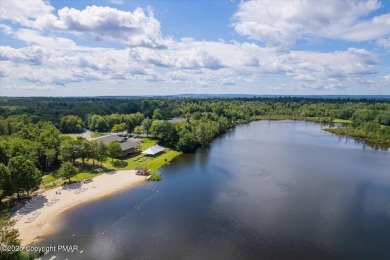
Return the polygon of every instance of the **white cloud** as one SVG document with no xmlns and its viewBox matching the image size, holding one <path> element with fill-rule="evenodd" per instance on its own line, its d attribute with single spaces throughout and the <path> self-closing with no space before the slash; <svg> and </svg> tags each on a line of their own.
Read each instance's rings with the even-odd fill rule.
<svg viewBox="0 0 390 260">
<path fill-rule="evenodd" d="M 22 25 L 27 26 L 33 25 L 31 20 L 46 14 L 50 14 L 54 9 L 49 3 L 43 0 L 30 0 L 26 1 L 10 0 L 0 0 L 0 20 L 9 20 L 13 22 L 16 22 Z"/>
<path fill-rule="evenodd" d="M 390 74 L 388 74 L 384 76 L 381 78 L 386 82 L 390 83 Z"/>
<path fill-rule="evenodd" d="M 379 46 L 390 50 L 390 38 L 385 38 L 377 40 L 376 44 Z"/>
<path fill-rule="evenodd" d="M 343 51 L 324 52 L 306 51 L 290 51 L 272 45 L 287 45 L 301 39 L 309 39 L 313 37 L 358 39 L 363 37 L 370 38 L 376 35 L 385 35 L 376 42 L 378 46 L 389 47 L 389 38 L 385 34 L 387 29 L 381 26 L 386 23 L 387 15 L 378 16 L 372 19 L 360 18 L 381 7 L 377 1 L 328 1 L 314 6 L 314 1 L 258 1 L 242 2 L 236 15 L 235 30 L 244 35 L 269 43 L 272 46 L 262 47 L 254 43 L 245 43 L 218 41 L 198 41 L 192 37 L 182 38 L 178 41 L 161 36 L 160 24 L 151 11 L 147 12 L 140 8 L 130 12 L 108 7 L 89 6 L 82 10 L 71 8 L 61 8 L 56 14 L 52 13 L 52 8 L 44 8 L 41 15 L 33 14 L 4 18 L 16 23 L 1 24 L 0 29 L 8 36 L 25 42 L 27 46 L 19 48 L 0 46 L 0 77 L 12 86 L 10 90 L 42 91 L 55 89 L 59 85 L 68 86 L 74 84 L 87 84 L 98 82 L 102 85 L 106 84 L 118 84 L 118 88 L 125 86 L 141 87 L 158 85 L 160 90 L 169 91 L 169 86 L 181 86 L 185 93 L 187 87 L 211 88 L 218 89 L 237 88 L 258 90 L 262 87 L 277 91 L 285 89 L 293 91 L 316 90 L 331 91 L 353 89 L 356 85 L 388 88 L 388 76 L 376 76 L 378 61 L 374 54 L 362 48 L 349 48 Z M 125 49 L 86 47 L 77 45 L 77 37 L 98 41 L 107 41 L 123 44 Z M 373 27 L 372 32 L 361 36 L 369 27 Z M 33 1 L 40 4 L 49 5 L 42 1 Z M 279 8 L 280 2 L 283 8 Z"/>
<path fill-rule="evenodd" d="M 13 32 L 13 31 L 12 27 L 8 26 L 4 24 L 0 24 L 0 30 L 4 32 L 3 33 L 7 35 L 11 35 Z"/>
<path fill-rule="evenodd" d="M 73 34 L 96 41 L 107 41 L 118 42 L 128 46 L 141 46 L 157 48 L 165 46 L 167 40 L 165 40 L 161 37 L 160 24 L 158 20 L 154 18 L 153 12 L 149 10 L 147 15 L 142 8 L 138 8 L 133 12 L 122 11 L 111 7 L 87 6 L 84 10 L 80 10 L 66 7 L 58 10 L 58 15 L 49 14 L 39 17 L 35 22 L 35 26 L 40 29 L 47 29 L 55 31 L 60 31 Z"/>
<path fill-rule="evenodd" d="M 236 43 L 230 44 L 219 42 L 195 42 L 175 43 L 171 49 L 154 49 L 138 47 L 121 50 L 98 48 L 84 48 L 78 47 L 67 49 L 46 48 L 38 46 L 31 46 L 17 49 L 4 46 L 0 46 L 0 64 L 3 69 L 2 74 L 15 79 L 46 84 L 52 84 L 65 85 L 72 82 L 79 82 L 95 80 L 143 80 L 149 82 L 196 82 L 200 84 L 238 85 L 242 83 L 250 83 L 261 82 L 264 75 L 273 75 L 284 76 L 298 82 L 307 82 L 313 85 L 333 79 L 337 82 L 352 80 L 376 73 L 377 58 L 367 50 L 350 48 L 346 51 L 339 51 L 326 53 L 298 51 L 288 52 L 279 52 L 273 48 L 268 48 L 246 43 L 240 44 Z"/>
<path fill-rule="evenodd" d="M 124 4 L 123 0 L 106 0 L 106 1 L 114 4 L 118 4 L 119 5 Z"/>
<path fill-rule="evenodd" d="M 293 0 L 287 1 L 256 0 L 258 1 L 244 1 L 240 3 L 239 10 L 235 13 L 233 26 L 236 32 L 250 38 L 265 42 L 270 45 L 289 46 L 293 44 L 298 40 L 309 40 L 314 38 L 341 39 L 352 41 L 362 41 L 376 39 L 383 36 L 390 35 L 390 14 L 386 14 L 374 17 L 371 19 L 364 17 L 381 7 L 379 0 L 358 0 L 340 1 L 336 0 L 322 1 Z"/>
<path fill-rule="evenodd" d="M 55 90 L 56 87 L 51 85 L 45 85 L 35 84 L 33 85 L 26 85 L 10 86 L 6 86 L 3 88 L 8 89 L 20 90 L 37 91 L 48 91 Z"/>
<path fill-rule="evenodd" d="M 48 48 L 57 49 L 65 49 L 72 48 L 76 47 L 76 46 L 75 42 L 67 38 L 59 37 L 54 36 L 56 35 L 49 36 L 45 36 L 43 35 L 39 32 L 35 30 L 27 29 L 20 29 L 10 34 L 12 34 L 15 38 L 22 40 L 27 43 L 30 44 L 37 44 L 44 47 Z"/>
<path fill-rule="evenodd" d="M 385 36 L 390 35 L 390 13 L 387 14 L 376 16 L 372 19 L 367 21 L 358 22 L 354 24 L 350 27 L 346 27 L 341 30 L 337 31 L 336 27 L 334 31 L 330 31 L 326 34 L 324 33 L 325 36 L 329 35 L 329 38 L 338 38 L 347 40 L 352 41 L 365 41 L 379 38 Z"/>
</svg>

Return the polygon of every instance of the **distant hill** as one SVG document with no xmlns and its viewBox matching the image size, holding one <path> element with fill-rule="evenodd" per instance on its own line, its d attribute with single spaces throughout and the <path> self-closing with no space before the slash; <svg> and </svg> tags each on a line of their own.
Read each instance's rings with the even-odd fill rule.
<svg viewBox="0 0 390 260">
<path fill-rule="evenodd" d="M 390 95 L 282 95 L 264 94 L 258 95 L 260 94 L 175 94 L 171 95 L 148 95 L 126 96 L 95 96 L 95 98 L 132 98 L 136 99 L 144 97 L 153 98 L 192 98 L 196 99 L 217 98 L 290 98 L 288 97 L 295 98 L 322 99 L 352 99 L 356 100 L 361 99 L 386 100 L 390 99 Z M 84 97 L 87 98 L 94 98 L 92 97 Z"/>
<path fill-rule="evenodd" d="M 272 98 L 295 97 L 307 98 L 330 99 L 379 99 L 383 100 L 390 99 L 390 95 L 273 95 L 243 94 L 180 94 L 176 95 L 168 95 L 164 97 L 169 97 L 198 98 Z"/>
</svg>

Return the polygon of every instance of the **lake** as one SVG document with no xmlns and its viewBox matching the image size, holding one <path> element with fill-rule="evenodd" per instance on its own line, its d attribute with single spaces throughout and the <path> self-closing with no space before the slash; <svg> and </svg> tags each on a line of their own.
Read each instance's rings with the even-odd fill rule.
<svg viewBox="0 0 390 260">
<path fill-rule="evenodd" d="M 208 150 L 200 150 L 196 153 L 181 156 L 159 171 L 163 174 L 163 181 L 150 183 L 73 209 L 65 215 L 58 230 L 39 244 L 43 246 L 54 245 L 77 245 L 80 251 L 72 253 L 56 252 L 45 255 L 44 260 L 56 255 L 58 259 L 261 259 L 390 259 L 390 152 L 375 150 L 353 140 L 339 137 L 321 130 L 322 124 L 296 121 L 257 121 L 246 125 L 241 125 L 214 141 Z"/>
</svg>

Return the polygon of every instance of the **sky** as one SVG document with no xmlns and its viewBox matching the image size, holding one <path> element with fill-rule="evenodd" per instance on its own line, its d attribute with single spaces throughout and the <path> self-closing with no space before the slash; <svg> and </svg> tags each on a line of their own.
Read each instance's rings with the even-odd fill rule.
<svg viewBox="0 0 390 260">
<path fill-rule="evenodd" d="M 192 94 L 263 94 L 286 95 L 390 95 L 390 0 L 256 0 L 250 1 L 228 0 L 107 0 L 94 1 L 61 0 L 0 0 L 0 96 L 104 96 Z"/>
</svg>

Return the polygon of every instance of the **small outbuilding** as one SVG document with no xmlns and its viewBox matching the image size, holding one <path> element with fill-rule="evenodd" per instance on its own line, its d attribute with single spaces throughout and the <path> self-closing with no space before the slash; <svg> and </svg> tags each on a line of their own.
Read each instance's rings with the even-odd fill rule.
<svg viewBox="0 0 390 260">
<path fill-rule="evenodd" d="M 146 168 L 137 167 L 135 170 L 136 170 L 136 175 L 147 176 L 149 172 Z"/>
</svg>

